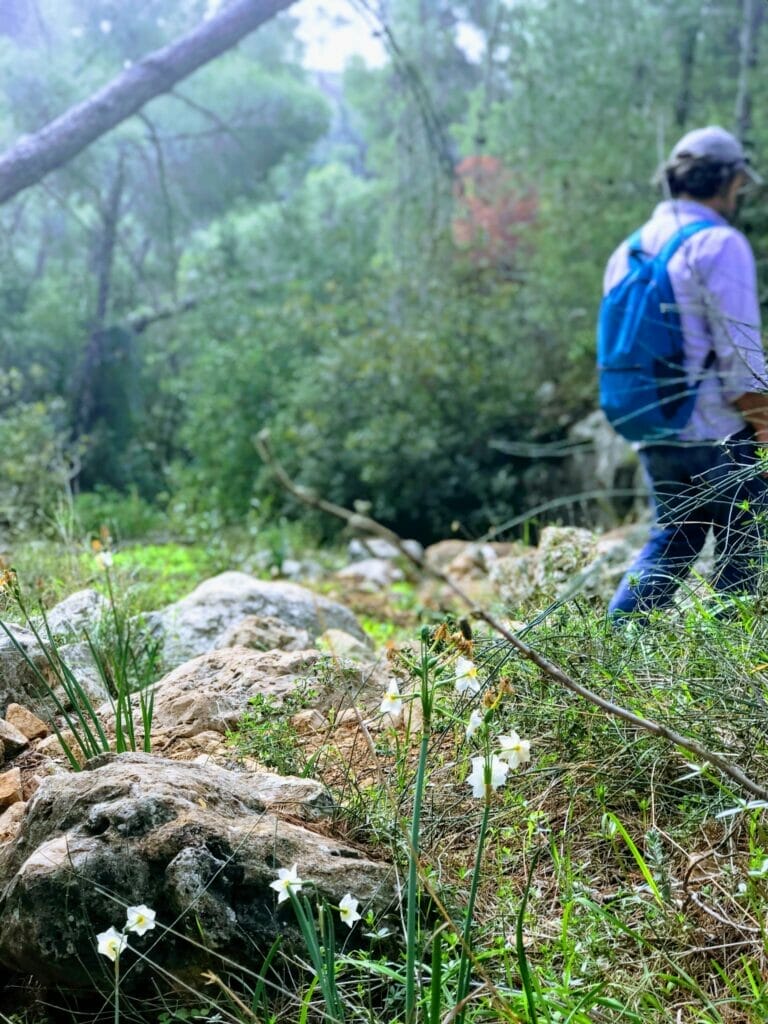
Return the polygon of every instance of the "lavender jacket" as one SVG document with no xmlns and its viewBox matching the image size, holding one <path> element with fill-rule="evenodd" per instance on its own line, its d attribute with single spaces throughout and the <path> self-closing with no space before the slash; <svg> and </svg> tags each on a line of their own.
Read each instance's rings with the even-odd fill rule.
<svg viewBox="0 0 768 1024">
<path fill-rule="evenodd" d="M 689 386 L 701 379 L 692 418 L 677 437 L 688 442 L 722 440 L 743 429 L 746 421 L 732 402 L 744 393 L 768 391 L 768 376 L 761 338 L 755 262 L 748 240 L 713 209 L 690 200 L 671 200 L 660 203 L 642 229 L 642 249 L 654 255 L 680 227 L 691 222 L 705 220 L 712 222 L 712 228 L 697 233 L 684 243 L 669 263 L 668 271 L 681 318 L 685 349 L 685 361 Z M 615 251 L 608 263 L 604 279 L 604 292 L 608 291 L 628 273 L 628 252 L 626 240 Z M 704 363 L 713 347 L 717 357 L 710 369 L 704 371 Z"/>
</svg>

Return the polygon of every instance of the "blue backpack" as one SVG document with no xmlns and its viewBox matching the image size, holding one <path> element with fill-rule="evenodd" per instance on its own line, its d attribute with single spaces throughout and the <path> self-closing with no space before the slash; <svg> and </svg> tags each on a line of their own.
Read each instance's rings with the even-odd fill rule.
<svg viewBox="0 0 768 1024">
<path fill-rule="evenodd" d="M 642 252 L 640 229 L 628 239 L 629 273 L 604 296 L 600 309 L 597 331 L 597 359 L 599 379 L 600 405 L 616 431 L 630 441 L 662 441 L 673 437 L 689 422 L 696 399 L 699 382 L 689 387 L 684 360 L 684 342 L 680 319 L 667 269 L 670 260 L 684 242 L 697 232 L 713 226 L 711 222 L 702 221 L 687 224 L 674 234 L 655 257 Z M 716 354 L 711 352 L 704 368 L 711 366 Z"/>
</svg>

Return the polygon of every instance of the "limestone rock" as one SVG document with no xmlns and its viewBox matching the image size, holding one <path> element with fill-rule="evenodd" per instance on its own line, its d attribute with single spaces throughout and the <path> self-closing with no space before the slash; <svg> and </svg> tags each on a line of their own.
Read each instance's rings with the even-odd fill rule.
<svg viewBox="0 0 768 1024">
<path fill-rule="evenodd" d="M 44 689 L 41 685 L 35 671 L 17 648 L 16 643 L 20 646 L 38 671 L 49 681 L 52 677 L 49 666 L 43 650 L 37 642 L 32 631 L 10 623 L 5 623 L 5 628 L 0 628 L 0 716 L 4 715 L 9 702 L 18 702 L 39 712 L 45 705 Z M 4 630 L 8 629 L 13 636 L 15 644 Z"/>
<path fill-rule="evenodd" d="M 326 732 L 329 728 L 329 723 L 326 717 L 317 709 L 304 709 L 293 715 L 291 719 L 291 723 L 298 734 L 301 735 Z"/>
<path fill-rule="evenodd" d="M 638 515 L 642 514 L 644 500 L 643 495 L 647 489 L 636 453 L 630 444 L 614 430 L 601 410 L 596 410 L 572 426 L 568 432 L 568 440 L 577 443 L 569 457 L 573 493 L 605 491 L 608 496 L 598 500 L 593 521 L 602 526 L 612 526 L 631 511 Z M 612 491 L 636 490 L 636 496 L 610 496 Z"/>
<path fill-rule="evenodd" d="M 318 647 L 322 650 L 326 650 L 336 659 L 350 659 L 354 661 L 367 662 L 371 661 L 373 654 L 370 646 L 361 642 L 356 638 L 341 630 L 328 629 L 317 639 Z"/>
<path fill-rule="evenodd" d="M 353 562 L 336 573 L 336 578 L 346 583 L 350 583 L 361 588 L 375 590 L 384 589 L 405 578 L 403 572 L 389 560 L 378 558 L 370 558 Z"/>
<path fill-rule="evenodd" d="M 102 618 L 108 610 L 109 606 L 107 599 L 98 591 L 91 589 L 84 589 L 70 595 L 47 612 L 48 625 L 53 634 L 62 634 L 67 638 L 81 640 L 86 632 L 93 636 Z"/>
<path fill-rule="evenodd" d="M 61 744 L 61 740 L 64 741 L 78 763 L 82 766 L 87 759 L 76 740 L 74 735 L 68 728 L 60 729 L 60 736 L 54 733 L 44 738 L 37 746 L 37 751 L 46 757 L 63 764 L 69 764 L 69 760 L 64 749 Z"/>
<path fill-rule="evenodd" d="M 536 572 L 538 555 L 536 548 L 529 548 L 523 552 L 508 556 L 499 560 L 490 570 L 490 577 L 506 609 L 513 610 L 529 604 L 537 590 Z"/>
<path fill-rule="evenodd" d="M 47 736 L 50 730 L 47 724 L 25 707 L 16 703 L 10 703 L 7 709 L 5 718 L 7 723 L 11 725 L 29 740 L 38 739 Z"/>
<path fill-rule="evenodd" d="M 241 647 L 233 647 L 209 652 L 179 667 L 163 678 L 155 687 L 153 728 L 177 736 L 187 737 L 209 730 L 223 734 L 233 729 L 248 707 L 248 700 L 256 694 L 267 693 L 278 699 L 293 691 L 304 681 L 312 680 L 312 669 L 322 655 L 316 651 L 290 652 L 274 651 L 260 652 Z"/>
<path fill-rule="evenodd" d="M 538 557 L 536 571 L 536 582 L 543 591 L 558 591 L 586 568 L 595 558 L 597 551 L 595 534 L 588 530 L 576 527 L 550 527 L 543 528 L 538 547 Z"/>
<path fill-rule="evenodd" d="M 471 542 L 452 539 L 448 539 L 433 544 L 426 549 L 425 556 L 428 565 L 460 580 L 487 574 L 492 566 L 501 558 L 509 557 L 513 552 L 522 549 L 522 545 L 504 542 Z"/>
<path fill-rule="evenodd" d="M 0 740 L 3 744 L 6 757 L 11 757 L 17 754 L 23 750 L 29 745 L 29 741 L 26 735 L 8 721 L 0 719 Z"/>
<path fill-rule="evenodd" d="M 0 813 L 0 845 L 4 845 L 14 840 L 17 836 L 20 829 L 26 806 L 26 803 L 22 801 L 17 801 Z"/>
<path fill-rule="evenodd" d="M 403 558 L 403 555 L 395 545 L 381 537 L 362 537 L 354 538 L 349 542 L 348 549 L 349 557 L 354 561 L 362 561 L 370 558 L 377 559 L 386 559 L 390 560 Z M 416 540 L 408 539 L 403 541 L 403 546 L 417 558 L 424 556 L 424 547 Z"/>
<path fill-rule="evenodd" d="M 261 651 L 266 651 L 279 649 L 293 651 L 311 648 L 312 643 L 308 630 L 291 625 L 273 616 L 250 615 L 241 620 L 225 631 L 220 639 L 218 647 L 242 646 Z"/>
<path fill-rule="evenodd" d="M 108 694 L 87 641 L 64 645 L 59 648 L 59 655 L 70 670 L 83 690 L 91 704 L 95 707 L 107 699 Z"/>
<path fill-rule="evenodd" d="M 206 581 L 180 601 L 147 617 L 147 624 L 155 634 L 163 639 L 163 656 L 165 664 L 171 667 L 218 647 L 229 629 L 249 615 L 274 616 L 297 628 L 307 630 L 312 639 L 330 627 L 340 628 L 364 640 L 364 635 L 352 612 L 343 606 L 294 583 L 260 580 L 239 572 L 227 572 Z"/>
<path fill-rule="evenodd" d="M 18 802 L 23 801 L 21 771 L 17 768 L 12 768 L 0 774 L 0 810 L 4 809 Z"/>
<path fill-rule="evenodd" d="M 92 936 L 112 925 L 122 926 L 125 905 L 143 903 L 157 910 L 158 930 L 129 939 L 134 950 L 152 949 L 152 960 L 180 979 L 199 984 L 201 970 L 219 965 L 219 956 L 230 957 L 245 969 L 260 970 L 266 952 L 279 933 L 288 952 L 301 949 L 301 939 L 290 906 L 278 906 L 271 885 L 278 868 L 297 866 L 300 878 L 312 882 L 314 896 L 336 906 L 347 891 L 378 915 L 386 912 L 394 897 L 394 876 L 388 864 L 367 859 L 360 850 L 275 815 L 268 807 L 284 803 L 282 786 L 307 785 L 306 780 L 278 780 L 142 755 L 109 755 L 89 762 L 86 771 L 47 778 L 30 802 L 18 838 L 0 851 L 0 892 L 0 962 L 36 977 L 41 983 L 65 988 L 92 987 L 95 979 L 104 979 L 104 993 L 110 993 L 110 968 L 97 953 Z M 134 953 L 124 952 L 126 986 L 140 991 L 148 985 L 150 967 Z"/>
</svg>

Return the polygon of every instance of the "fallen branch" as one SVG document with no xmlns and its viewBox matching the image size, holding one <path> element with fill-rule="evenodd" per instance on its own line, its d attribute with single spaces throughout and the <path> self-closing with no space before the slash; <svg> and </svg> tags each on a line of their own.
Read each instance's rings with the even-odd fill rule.
<svg viewBox="0 0 768 1024">
<path fill-rule="evenodd" d="M 426 574 L 438 580 L 451 590 L 466 607 L 473 617 L 484 622 L 495 632 L 502 637 L 524 658 L 537 666 L 549 679 L 612 716 L 618 718 L 643 731 L 662 738 L 713 766 L 749 793 L 761 799 L 768 800 L 768 788 L 752 780 L 738 766 L 694 740 L 680 734 L 659 722 L 638 715 L 604 698 L 575 680 L 564 670 L 524 642 L 491 613 L 477 603 L 447 574 L 428 564 L 423 557 L 409 550 L 398 535 L 371 518 L 325 500 L 294 483 L 274 456 L 270 445 L 268 431 L 262 431 L 254 440 L 257 451 L 283 488 L 304 504 L 339 518 L 351 527 L 380 537 L 388 541 L 408 560 Z"/>
</svg>

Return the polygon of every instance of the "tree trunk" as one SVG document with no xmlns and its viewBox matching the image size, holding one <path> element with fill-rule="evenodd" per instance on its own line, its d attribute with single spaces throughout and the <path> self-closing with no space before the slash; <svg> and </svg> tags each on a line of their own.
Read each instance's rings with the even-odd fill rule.
<svg viewBox="0 0 768 1024">
<path fill-rule="evenodd" d="M 750 72 L 757 66 L 759 31 L 765 15 L 766 5 L 764 0 L 743 0 L 741 25 L 739 36 L 739 70 L 734 114 L 736 135 L 740 140 L 745 141 L 749 135 L 752 127 L 752 96 L 750 86 Z"/>
<path fill-rule="evenodd" d="M 89 431 L 93 423 L 95 404 L 95 382 L 104 361 L 105 326 L 108 313 L 118 226 L 124 185 L 124 173 L 122 154 L 102 213 L 102 223 L 95 263 L 97 282 L 96 309 L 88 342 L 84 354 L 77 397 L 76 435 L 81 436 Z"/>
<path fill-rule="evenodd" d="M 700 27 L 698 20 L 693 24 L 689 25 L 685 28 L 680 49 L 681 69 L 681 77 L 680 86 L 675 103 L 675 124 L 680 131 L 685 127 L 689 117 L 692 97 L 692 82 Z"/>
<path fill-rule="evenodd" d="M 38 181 L 51 171 L 65 164 L 101 136 L 132 115 L 153 98 L 166 92 L 182 79 L 228 50 L 260 25 L 290 5 L 295 0 L 234 0 L 216 15 L 177 41 L 148 55 L 124 71 L 103 88 L 32 135 L 23 137 L 0 158 L 0 204 Z"/>
</svg>

